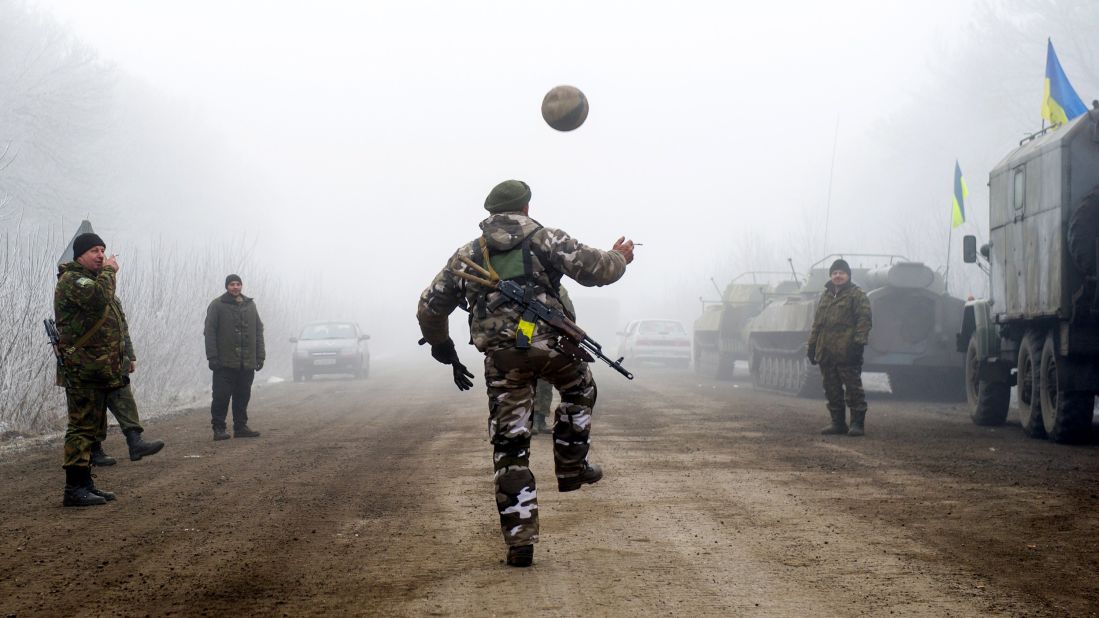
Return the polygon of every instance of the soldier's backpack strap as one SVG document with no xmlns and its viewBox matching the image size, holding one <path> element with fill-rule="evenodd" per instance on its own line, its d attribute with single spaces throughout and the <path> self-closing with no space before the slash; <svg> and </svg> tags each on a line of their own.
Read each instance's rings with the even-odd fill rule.
<svg viewBox="0 0 1099 618">
<path fill-rule="evenodd" d="M 70 346 L 68 347 L 76 348 L 80 348 L 84 346 L 105 323 L 111 310 L 111 305 L 109 302 L 101 318 L 87 331 Z"/>
</svg>

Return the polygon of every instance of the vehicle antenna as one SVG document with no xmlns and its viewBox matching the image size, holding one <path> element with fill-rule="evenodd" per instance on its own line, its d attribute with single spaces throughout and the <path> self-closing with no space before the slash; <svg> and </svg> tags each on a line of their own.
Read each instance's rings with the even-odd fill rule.
<svg viewBox="0 0 1099 618">
<path fill-rule="evenodd" d="M 718 294 L 719 299 L 722 298 L 722 292 L 713 277 L 711 277 L 710 280 Z"/>
<path fill-rule="evenodd" d="M 801 283 L 799 279 L 795 268 L 792 261 L 792 258 L 788 257 L 787 259 L 789 266 L 795 282 L 796 282 L 799 288 L 801 287 Z"/>
</svg>

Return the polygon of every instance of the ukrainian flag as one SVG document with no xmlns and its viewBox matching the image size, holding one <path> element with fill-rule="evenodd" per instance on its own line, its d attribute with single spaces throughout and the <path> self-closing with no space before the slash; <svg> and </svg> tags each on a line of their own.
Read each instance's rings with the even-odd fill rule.
<svg viewBox="0 0 1099 618">
<path fill-rule="evenodd" d="M 1041 108 L 1041 116 L 1053 125 L 1063 124 L 1085 113 L 1086 109 L 1082 101 L 1073 88 L 1063 70 L 1052 45 L 1051 40 L 1047 39 L 1047 58 L 1045 74 L 1044 95 Z"/>
<path fill-rule="evenodd" d="M 968 195 L 967 187 L 958 162 L 956 161 L 954 177 L 954 189 L 952 213 L 952 228 L 956 228 L 965 222 L 965 199 Z"/>
</svg>

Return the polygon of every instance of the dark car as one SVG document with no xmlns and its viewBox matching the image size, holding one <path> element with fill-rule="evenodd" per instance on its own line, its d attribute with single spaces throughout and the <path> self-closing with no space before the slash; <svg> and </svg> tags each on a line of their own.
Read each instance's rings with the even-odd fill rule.
<svg viewBox="0 0 1099 618">
<path fill-rule="evenodd" d="M 293 337 L 289 340 L 293 344 L 292 355 L 293 378 L 295 381 L 308 380 L 318 374 L 348 374 L 361 379 L 368 377 L 370 366 L 370 354 L 367 341 L 371 336 L 362 334 L 357 324 L 349 322 L 322 322 L 305 325 L 298 337 Z"/>
</svg>

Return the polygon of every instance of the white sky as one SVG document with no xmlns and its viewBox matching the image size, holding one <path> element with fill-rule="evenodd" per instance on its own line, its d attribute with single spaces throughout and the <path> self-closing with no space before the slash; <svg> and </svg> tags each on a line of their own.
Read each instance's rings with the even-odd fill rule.
<svg viewBox="0 0 1099 618">
<path fill-rule="evenodd" d="M 865 231 L 834 225 L 864 207 L 857 189 L 860 175 L 889 173 L 859 158 L 860 145 L 898 99 L 919 86 L 930 50 L 951 44 L 965 22 L 973 0 L 830 2 L 557 2 L 553 3 L 412 1 L 392 2 L 126 1 L 36 0 L 117 66 L 173 97 L 193 102 L 263 181 L 256 193 L 264 203 L 243 206 L 239 226 L 261 236 L 273 260 L 286 260 L 291 247 L 294 262 L 372 287 L 387 284 L 394 316 L 410 315 L 415 297 L 454 248 L 476 236 L 485 194 L 496 182 L 515 176 L 533 185 L 532 217 L 605 249 L 621 233 L 645 243 L 624 283 L 593 293 L 647 303 L 655 282 L 697 283 L 697 294 L 708 294 L 715 263 L 750 231 L 782 252 L 795 240 L 791 230 L 822 226 L 836 118 L 840 124 L 829 249 L 882 250 Z M 578 86 L 590 99 L 591 111 L 585 126 L 567 135 L 548 129 L 538 107 L 547 89 L 562 82 Z M 864 225 L 887 224 L 864 212 Z"/>
</svg>

